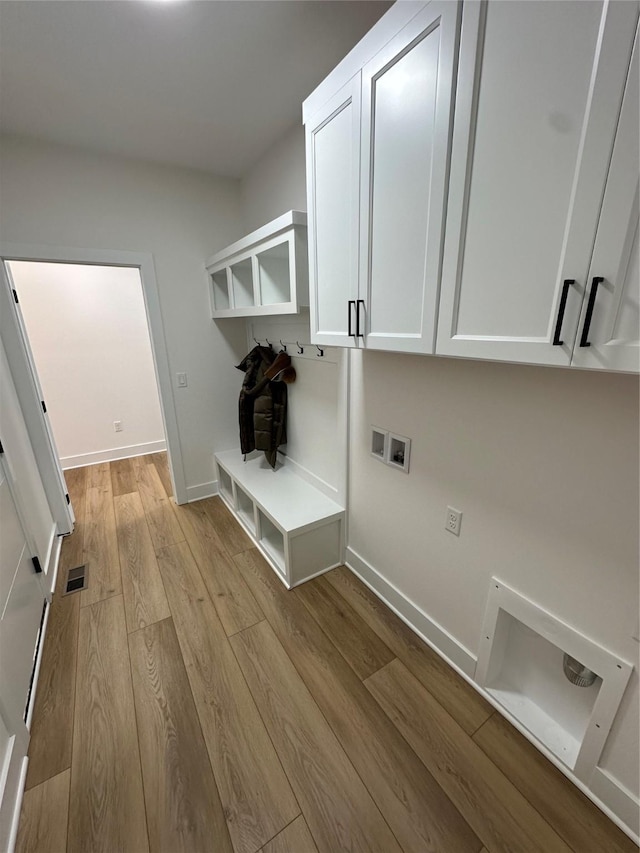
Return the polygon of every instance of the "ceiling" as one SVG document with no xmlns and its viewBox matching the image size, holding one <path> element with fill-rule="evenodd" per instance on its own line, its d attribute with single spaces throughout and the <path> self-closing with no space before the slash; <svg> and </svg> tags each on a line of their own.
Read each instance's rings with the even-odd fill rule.
<svg viewBox="0 0 640 853">
<path fill-rule="evenodd" d="M 152 0 L 49 0 L 0 2 L 0 123 L 3 131 L 116 154 L 200 169 L 238 178 L 288 129 L 301 120 L 301 102 L 392 4 L 365 0 L 214 0 L 159 2 Z"/>
</svg>

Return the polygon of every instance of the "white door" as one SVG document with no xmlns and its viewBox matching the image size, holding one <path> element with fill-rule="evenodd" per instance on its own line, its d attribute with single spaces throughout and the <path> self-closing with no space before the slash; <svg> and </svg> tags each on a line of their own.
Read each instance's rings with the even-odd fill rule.
<svg viewBox="0 0 640 853">
<path fill-rule="evenodd" d="M 311 343 L 347 347 L 356 345 L 356 301 L 358 297 L 358 252 L 360 160 L 359 147 L 360 107 L 360 77 L 359 73 L 306 124 L 306 147 L 308 210 L 308 236 Z"/>
<path fill-rule="evenodd" d="M 29 739 L 29 734 L 24 721 L 19 721 L 15 726 L 9 721 L 0 696 L 0 850 L 4 851 L 9 849 L 17 830 L 17 823 L 19 819 L 18 803 L 23 783 L 22 777 L 26 769 L 26 764 Z"/>
<path fill-rule="evenodd" d="M 546 364 L 569 365 L 589 271 L 589 265 L 638 14 L 638 3 L 585 0 L 546 2 L 490 2 L 464 4 L 441 293 L 436 351 L 441 354 Z"/>
<path fill-rule="evenodd" d="M 53 591 L 56 558 L 57 526 L 49 505 L 10 371 L 4 347 L 0 340 L 0 440 L 2 444 L 2 456 L 8 481 L 29 545 L 29 557 L 37 558 L 44 594 L 50 596 Z"/>
<path fill-rule="evenodd" d="M 4 453 L 0 458 L 0 850 L 6 850 L 16 816 L 15 809 L 20 790 L 22 765 L 27 752 L 29 738 L 25 722 L 32 675 L 34 668 L 37 643 L 45 599 L 32 562 L 31 549 L 16 507 L 5 467 L 6 459 Z"/>
<path fill-rule="evenodd" d="M 433 352 L 439 287 L 456 48 L 460 9 L 459 3 L 433 1 L 394 37 L 362 70 L 362 159 L 359 323 L 364 328 L 366 347 L 409 352 Z"/>
<path fill-rule="evenodd" d="M 21 409 L 28 431 L 30 440 L 37 458 L 40 473 L 51 511 L 56 521 L 58 534 L 66 534 L 72 532 L 74 520 L 54 438 L 29 345 L 25 327 L 9 271 L 4 263 L 0 263 L 0 336 L 4 344 L 7 358 L 18 394 Z"/>
<path fill-rule="evenodd" d="M 640 69 L 637 35 L 607 182 L 589 275 L 589 290 L 584 303 L 572 364 L 577 366 L 639 372 L 640 364 L 639 183 L 640 146 L 639 141 Z"/>
</svg>

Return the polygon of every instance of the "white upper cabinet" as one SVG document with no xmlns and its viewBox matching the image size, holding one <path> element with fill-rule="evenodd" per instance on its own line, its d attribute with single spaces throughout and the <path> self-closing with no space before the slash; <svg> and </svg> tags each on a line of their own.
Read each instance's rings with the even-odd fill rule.
<svg viewBox="0 0 640 853">
<path fill-rule="evenodd" d="M 358 73 L 306 123 L 306 157 L 308 209 L 314 213 L 309 218 L 308 234 L 311 342 L 332 346 L 350 346 L 354 340 L 355 307 L 358 296 L 358 264 L 360 156 L 359 147 L 360 113 L 360 73 Z"/>
<path fill-rule="evenodd" d="M 431 2 L 362 69 L 362 159 L 359 323 L 369 348 L 433 353 L 445 204 L 446 182 L 459 4 L 450 2 Z"/>
<path fill-rule="evenodd" d="M 487 2 L 464 3 L 436 352 L 440 354 L 536 363 L 637 370 L 637 229 L 638 145 L 637 69 L 631 74 L 613 159 L 612 153 L 638 17 L 637 2 Z M 589 347 L 580 347 L 582 332 L 590 319 Z"/>
<path fill-rule="evenodd" d="M 640 75 L 638 38 L 636 37 L 633 54 L 609 171 L 588 279 L 588 291 L 583 306 L 572 364 L 582 367 L 604 368 L 640 372 L 640 348 L 639 193 L 638 165 L 640 161 L 639 138 Z"/>
<path fill-rule="evenodd" d="M 433 352 L 441 253 L 456 46 L 460 9 L 459 3 L 434 1 L 427 4 L 406 3 L 386 15 L 340 67 L 352 75 L 336 94 L 305 119 L 307 138 L 307 167 L 311 269 L 310 282 L 312 337 L 313 342 L 411 352 Z"/>
</svg>

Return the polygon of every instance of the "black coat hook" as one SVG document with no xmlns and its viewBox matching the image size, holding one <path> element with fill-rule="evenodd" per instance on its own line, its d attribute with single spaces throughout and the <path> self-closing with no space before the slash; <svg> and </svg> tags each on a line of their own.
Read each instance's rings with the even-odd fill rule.
<svg viewBox="0 0 640 853">
<path fill-rule="evenodd" d="M 317 357 L 323 357 L 324 355 L 324 350 L 321 348 L 316 344 L 317 345 L 315 345 L 318 350 Z"/>
<path fill-rule="evenodd" d="M 282 348 L 285 353 L 287 352 L 287 346 L 285 343 L 284 344 L 280 338 L 280 344 Z"/>
<path fill-rule="evenodd" d="M 300 345 L 298 341 L 296 341 L 296 343 L 298 347 L 298 352 L 299 354 L 303 354 L 304 350 L 304 348 Z"/>
</svg>

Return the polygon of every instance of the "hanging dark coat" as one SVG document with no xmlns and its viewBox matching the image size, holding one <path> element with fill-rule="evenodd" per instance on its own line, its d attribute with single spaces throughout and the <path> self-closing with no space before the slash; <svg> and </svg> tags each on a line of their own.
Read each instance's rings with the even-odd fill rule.
<svg viewBox="0 0 640 853">
<path fill-rule="evenodd" d="M 236 367 L 245 373 L 239 400 L 239 420 L 241 453 L 246 454 L 254 450 L 263 450 L 270 467 L 275 468 L 277 456 L 277 448 L 286 442 L 287 387 L 285 382 L 274 382 L 265 377 L 265 372 L 277 356 L 271 349 L 259 346 L 255 346 Z"/>
</svg>

